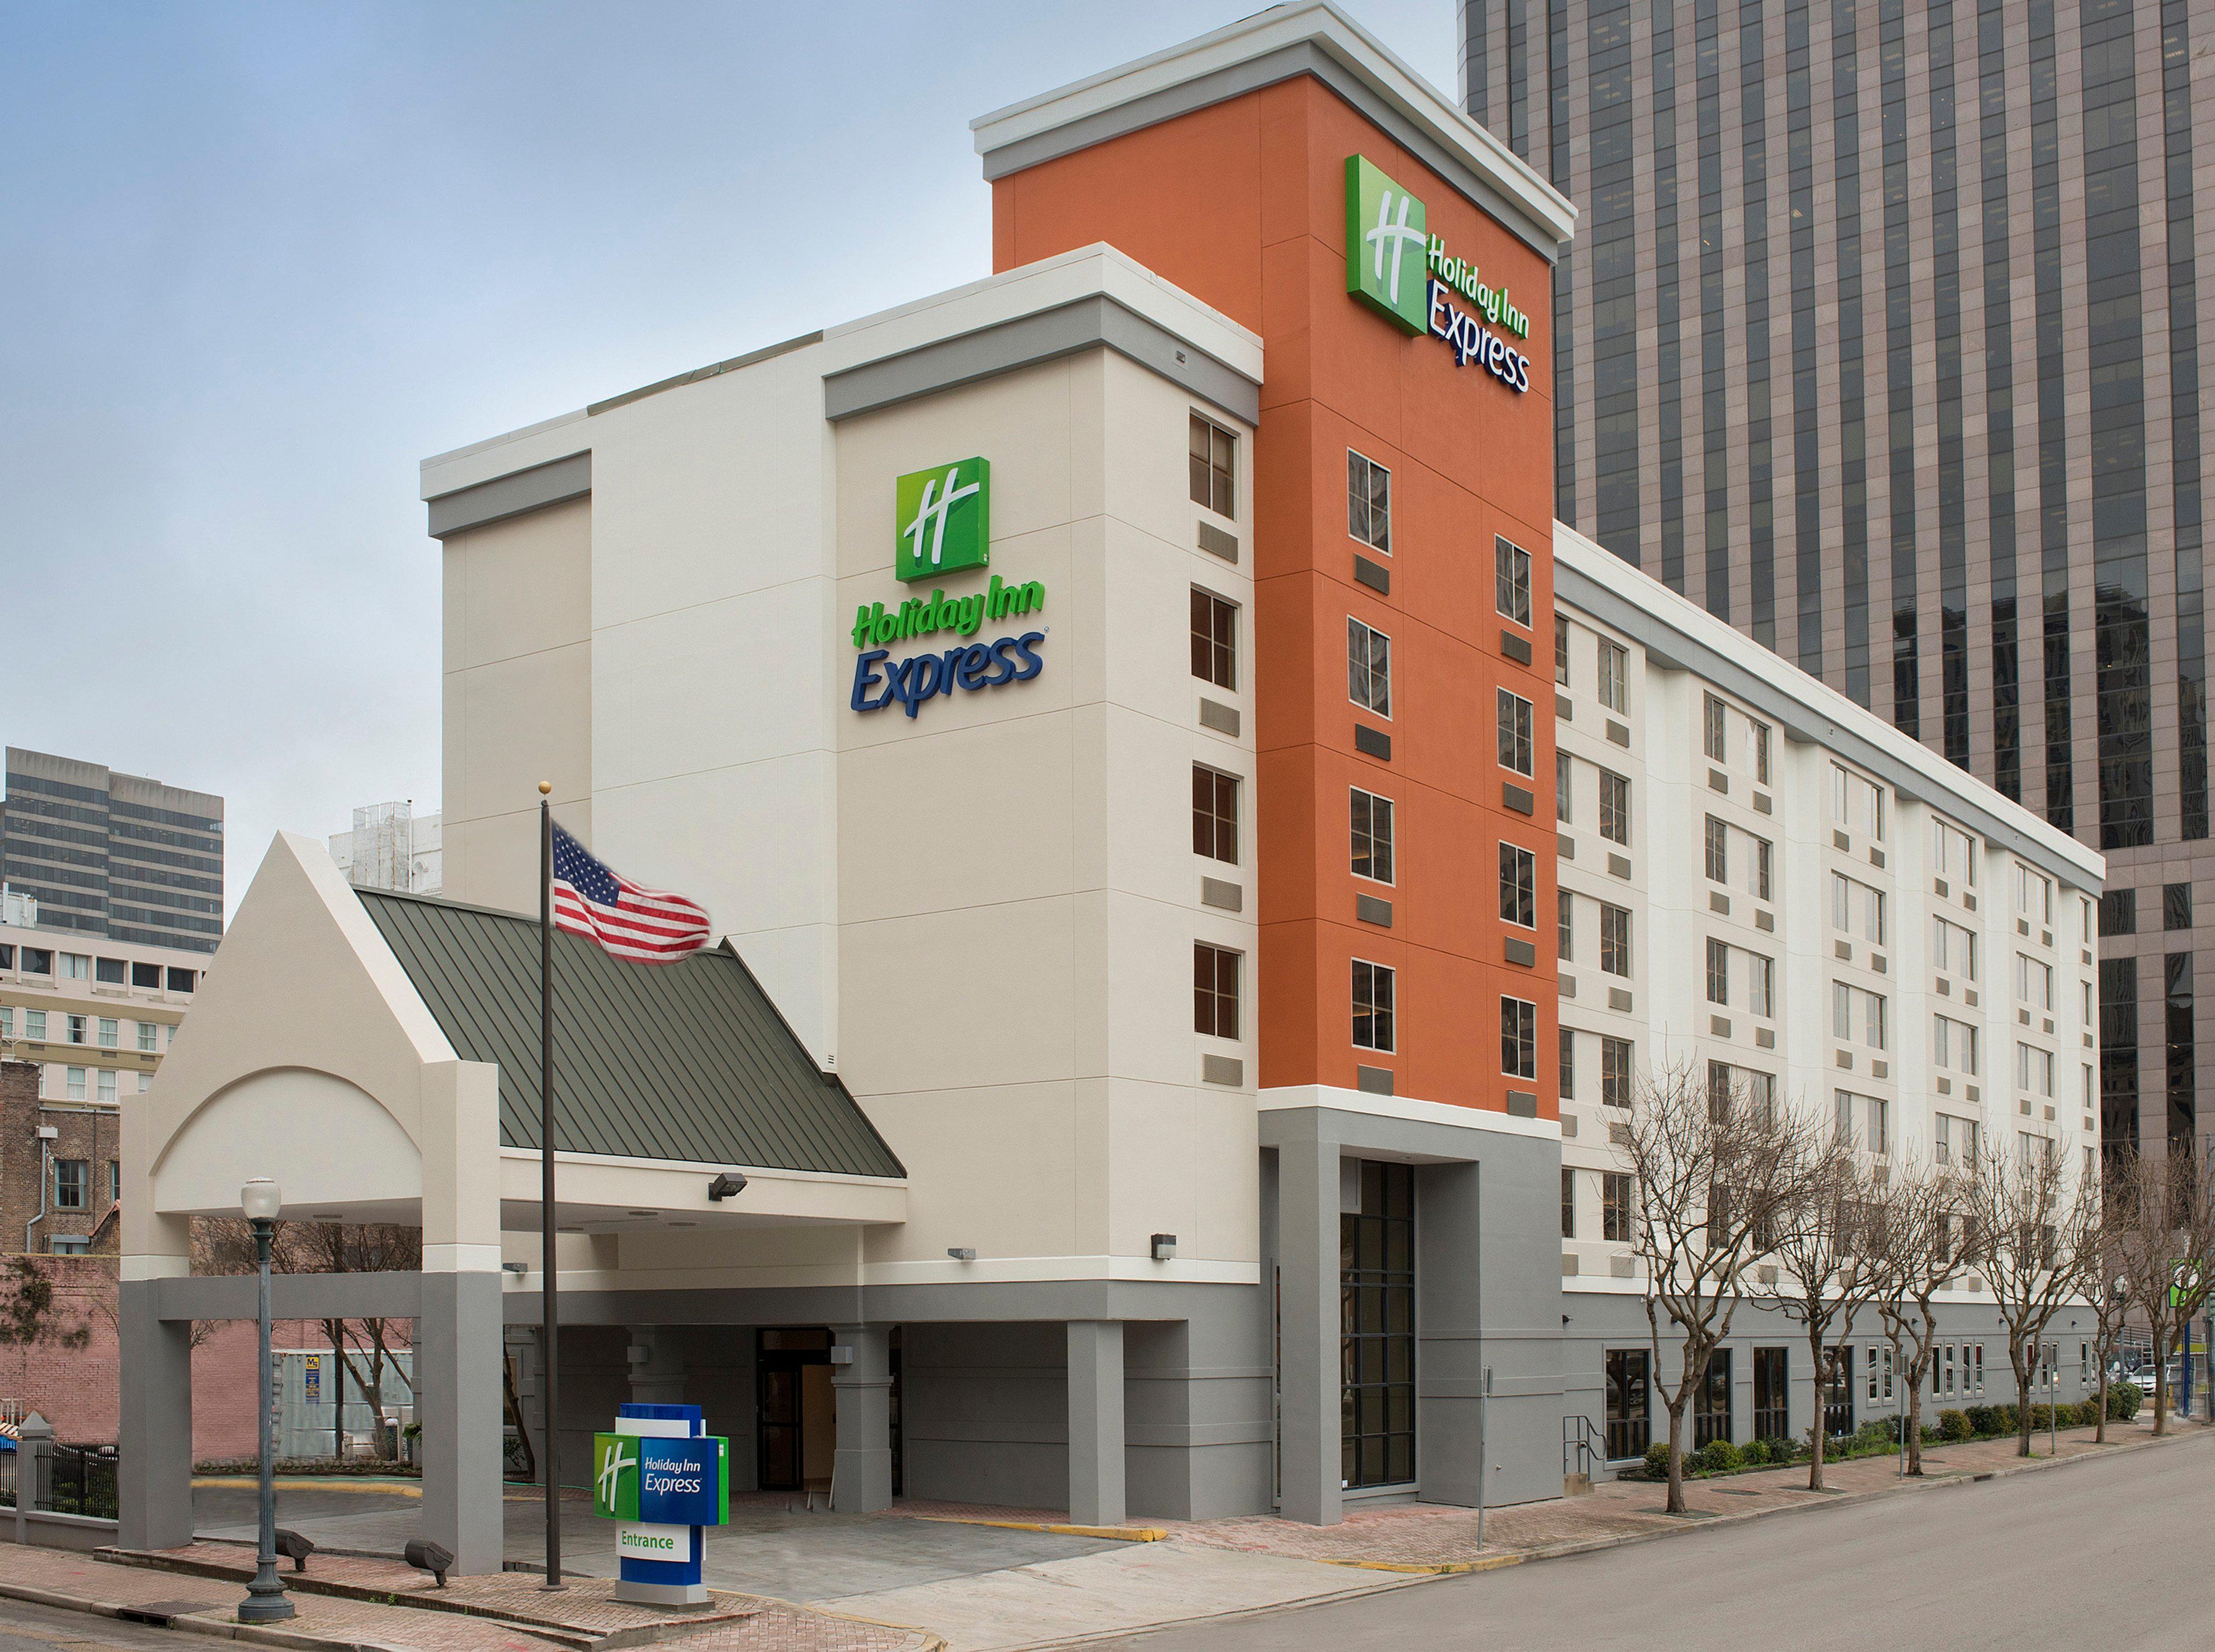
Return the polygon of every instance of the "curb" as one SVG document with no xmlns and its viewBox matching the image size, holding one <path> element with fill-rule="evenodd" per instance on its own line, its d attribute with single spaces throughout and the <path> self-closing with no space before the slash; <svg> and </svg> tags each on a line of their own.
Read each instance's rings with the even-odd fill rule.
<svg viewBox="0 0 2215 1652">
<path fill-rule="evenodd" d="M 930 1523 L 954 1523 L 998 1529 L 1024 1531 L 1107 1540 L 1143 1543 L 1160 1542 L 1173 1535 L 1169 1529 L 1152 1527 L 1108 1527 L 997 1520 L 961 1516 L 911 1515 L 905 1517 Z"/>
<path fill-rule="evenodd" d="M 58 1592 L 0 1581 L 0 1598 L 115 1620 L 145 1624 L 179 1631 L 258 1645 L 290 1649 L 294 1652 L 396 1652 L 390 1643 L 323 1637 L 258 1625 L 240 1624 L 206 1614 L 181 1614 L 174 1617 L 148 1612 L 124 1603 L 108 1602 L 63 1594 Z"/>
</svg>

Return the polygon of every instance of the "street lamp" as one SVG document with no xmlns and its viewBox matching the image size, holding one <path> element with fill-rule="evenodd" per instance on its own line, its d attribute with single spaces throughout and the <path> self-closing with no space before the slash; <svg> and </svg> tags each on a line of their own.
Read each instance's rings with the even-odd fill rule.
<svg viewBox="0 0 2215 1652">
<path fill-rule="evenodd" d="M 277 1571 L 273 1473 L 274 1453 L 271 1337 L 270 1253 L 274 1223 L 282 1208 L 282 1196 L 276 1182 L 260 1177 L 245 1182 L 241 1196 L 241 1208 L 253 1227 L 259 1270 L 257 1400 L 259 1461 L 259 1568 L 236 1613 L 241 1623 L 258 1624 L 288 1620 L 296 1614 Z"/>
</svg>

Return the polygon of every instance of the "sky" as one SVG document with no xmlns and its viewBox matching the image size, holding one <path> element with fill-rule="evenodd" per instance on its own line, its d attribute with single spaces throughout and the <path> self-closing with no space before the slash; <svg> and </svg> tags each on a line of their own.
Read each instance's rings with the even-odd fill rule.
<svg viewBox="0 0 2215 1652">
<path fill-rule="evenodd" d="M 966 125 L 973 117 L 1218 28 L 1256 9 L 1241 0 L 991 0 L 900 5 L 474 3 L 249 5 L 0 0 L 0 148 L 9 175 L 0 236 L 0 743 L 64 754 L 227 798 L 227 898 L 234 909 L 275 830 L 342 830 L 354 805 L 406 798 L 427 813 L 439 795 L 439 572 L 417 493 L 419 460 L 682 371 L 989 274 L 990 200 Z M 1455 0 L 1345 0 L 1386 46 L 1449 95 L 1455 89 Z"/>
</svg>

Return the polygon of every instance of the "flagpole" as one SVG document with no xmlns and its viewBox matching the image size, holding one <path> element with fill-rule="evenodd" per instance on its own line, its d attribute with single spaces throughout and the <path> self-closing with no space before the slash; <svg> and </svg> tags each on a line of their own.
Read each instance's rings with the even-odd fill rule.
<svg viewBox="0 0 2215 1652">
<path fill-rule="evenodd" d="M 556 1247 L 556 1196 L 554 1135 L 552 933 L 552 830 L 549 782 L 541 781 L 538 787 L 541 797 L 541 880 L 542 1060 L 541 1064 L 542 1294 L 544 1498 L 546 1590 L 562 1589 L 558 1474 L 555 1459 L 556 1421 L 558 1415 L 558 1295 Z"/>
</svg>

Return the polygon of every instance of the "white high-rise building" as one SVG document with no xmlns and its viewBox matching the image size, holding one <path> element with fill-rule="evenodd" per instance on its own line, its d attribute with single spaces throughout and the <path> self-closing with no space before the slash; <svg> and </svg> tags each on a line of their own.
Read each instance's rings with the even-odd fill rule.
<svg viewBox="0 0 2215 1652">
<path fill-rule="evenodd" d="M 414 817 L 411 802 L 401 801 L 357 807 L 353 812 L 353 829 L 329 835 L 329 851 L 341 871 L 354 885 L 414 894 L 439 895 L 442 886 L 442 812 Z"/>
</svg>

